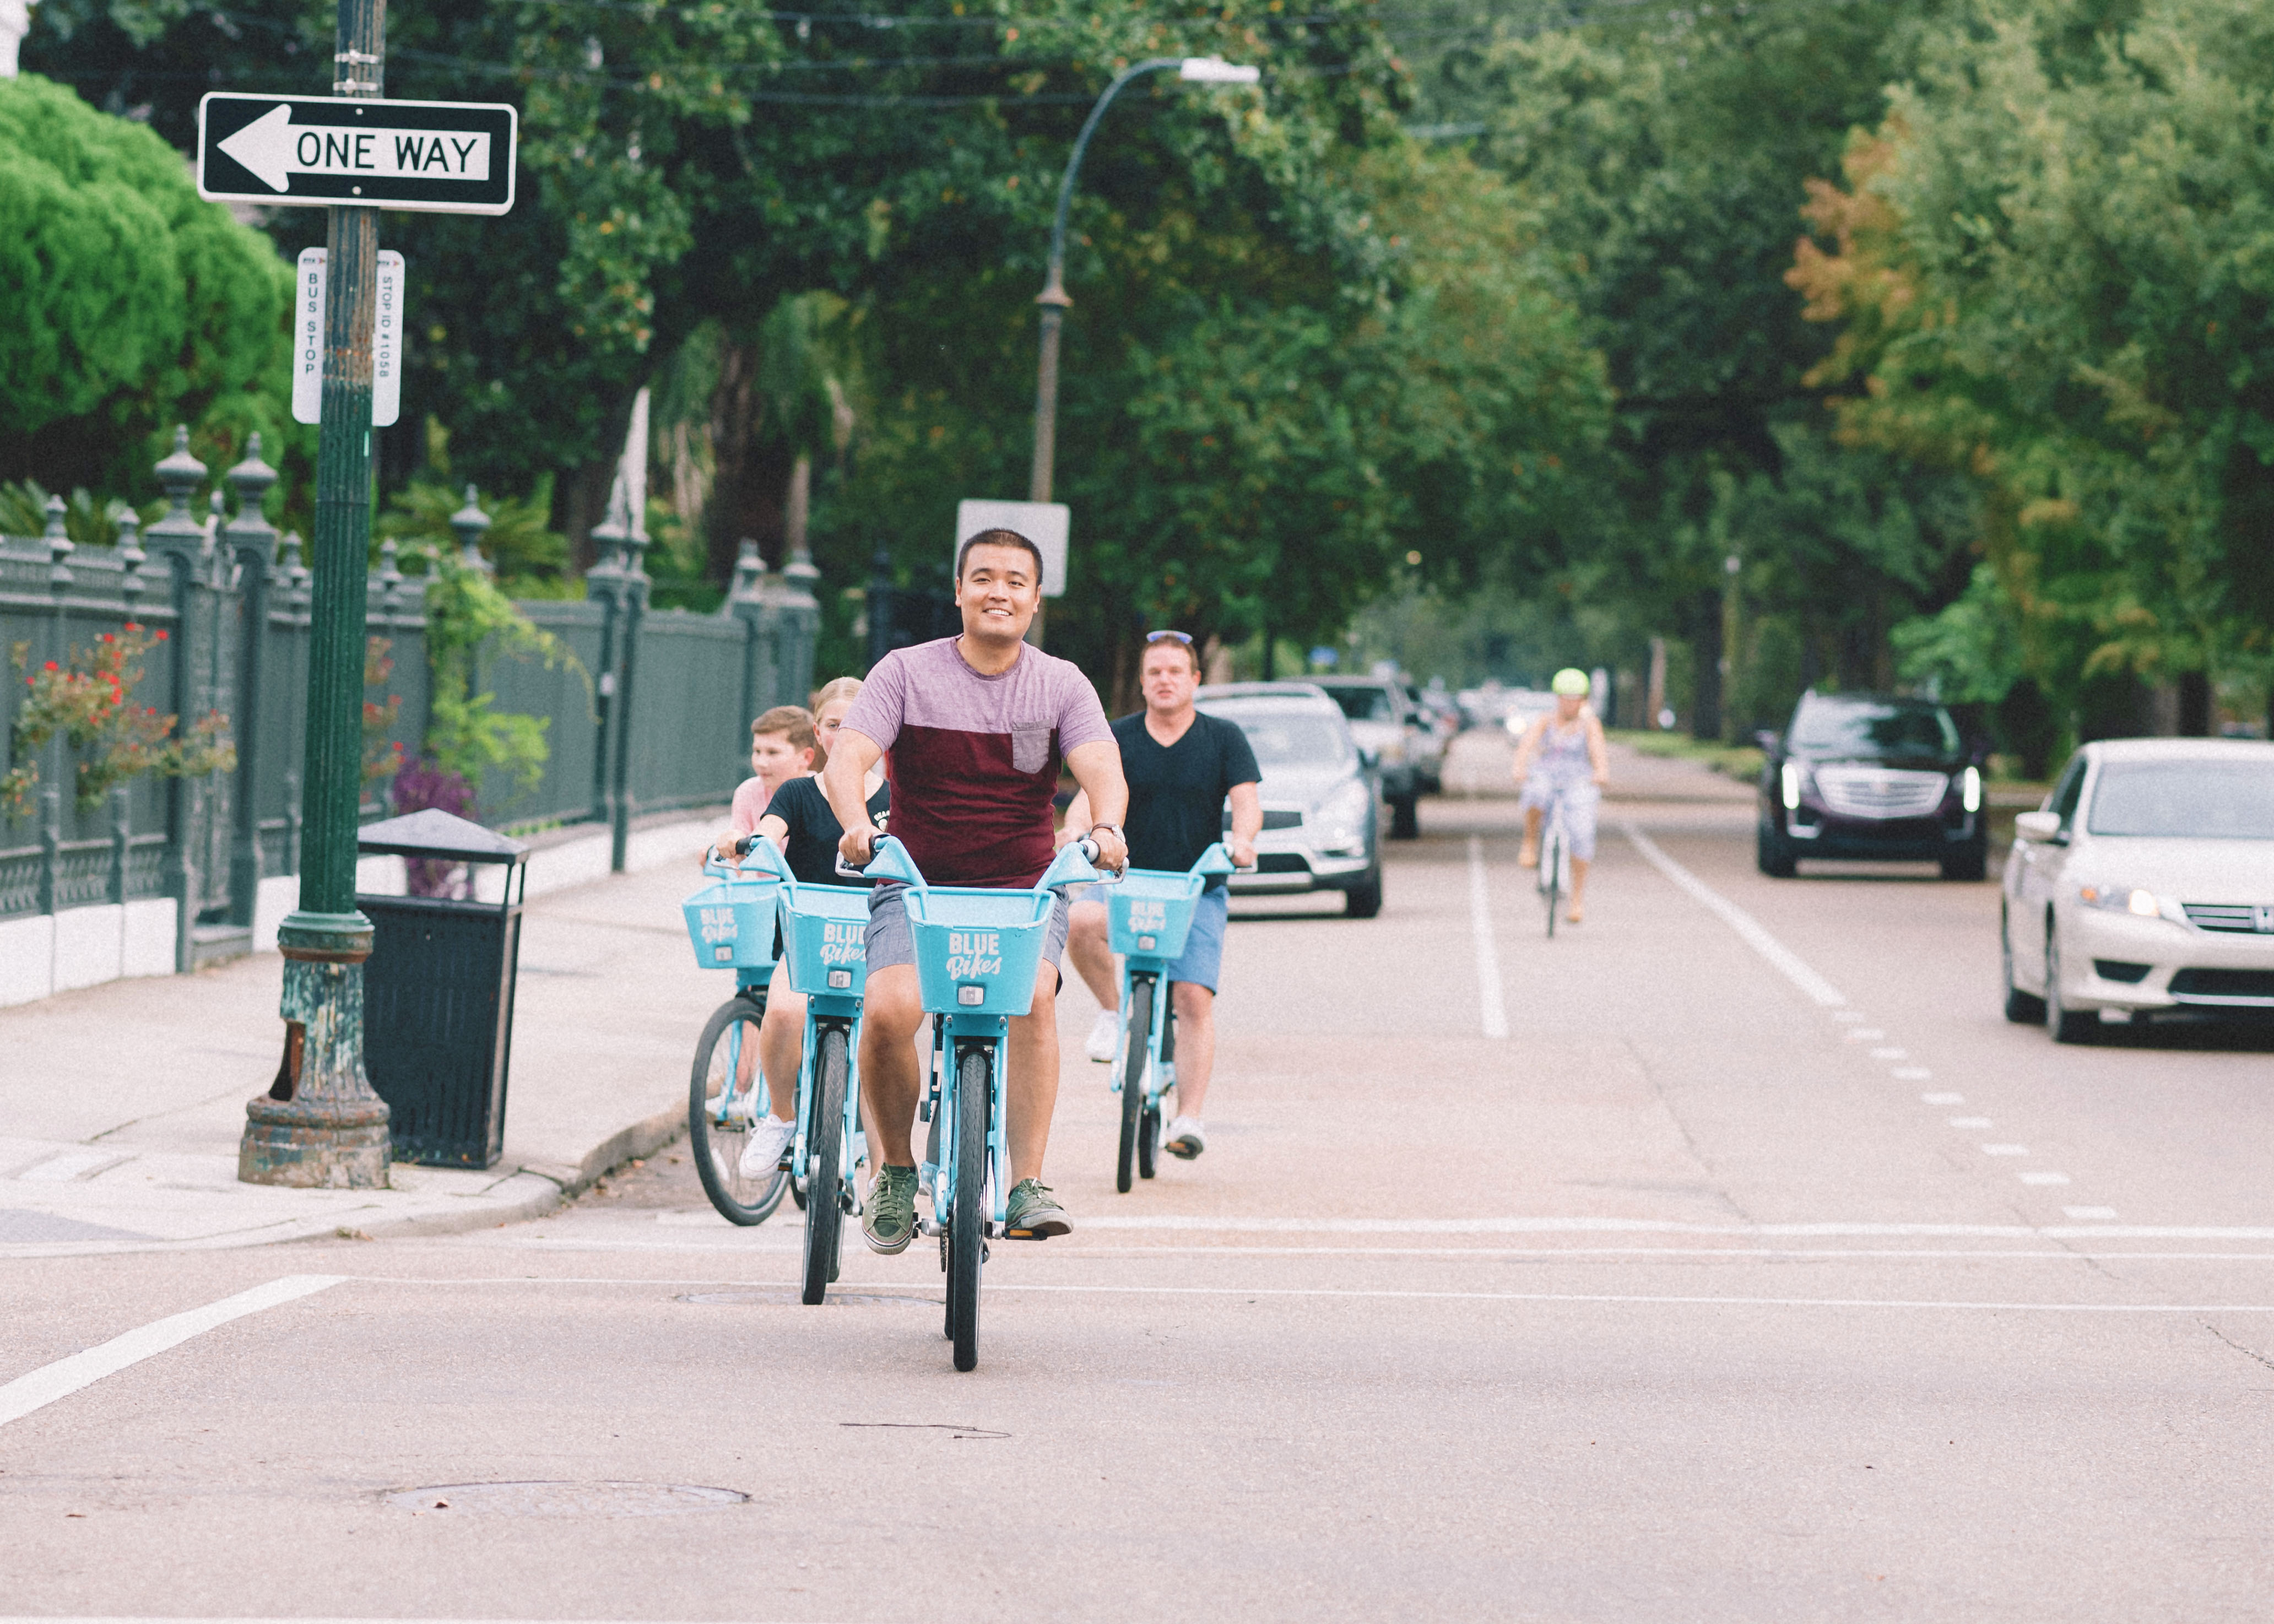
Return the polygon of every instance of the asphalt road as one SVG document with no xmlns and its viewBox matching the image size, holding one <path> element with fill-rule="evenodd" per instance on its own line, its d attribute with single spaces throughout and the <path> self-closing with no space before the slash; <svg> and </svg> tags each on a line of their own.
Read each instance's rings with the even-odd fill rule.
<svg viewBox="0 0 2274 1624">
<path fill-rule="evenodd" d="M 0 1263 L 0 1383 L 172 1317 L 287 1280 L 246 1311 L 0 1425 L 0 1615 L 703 1620 L 737 1619 L 2258 1620 L 2274 1587 L 2268 1410 L 2274 1398 L 2274 1070 L 2265 1034 L 2141 1033 L 2070 1049 L 1998 1015 L 1995 884 L 1942 884 L 1925 869 L 1755 876 L 1743 793 L 1695 773 L 1622 757 L 1586 923 L 1546 940 L 1502 801 L 1433 803 L 1421 841 L 1394 850 L 1382 916 L 1348 922 L 1305 902 L 1236 910 L 1209 1154 L 1117 1197 L 1104 1068 L 1069 1061 L 1050 1173 L 1078 1224 L 1063 1241 L 994 1248 L 975 1373 L 951 1370 L 932 1249 L 885 1260 L 850 1247 L 838 1303 L 795 1304 L 795 1214 L 739 1232 L 709 1216 L 679 1149 L 648 1160 L 553 1219 L 475 1236 Z M 1077 992 L 1063 1001 L 1070 1045 L 1091 1014 Z"/>
</svg>

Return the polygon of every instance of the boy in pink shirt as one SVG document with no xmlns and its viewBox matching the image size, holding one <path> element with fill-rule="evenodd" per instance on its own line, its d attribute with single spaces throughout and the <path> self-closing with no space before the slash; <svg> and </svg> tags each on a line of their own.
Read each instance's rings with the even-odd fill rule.
<svg viewBox="0 0 2274 1624">
<path fill-rule="evenodd" d="M 729 831 L 717 838 L 706 857 L 715 854 L 722 862 L 738 863 L 733 849 L 735 841 L 754 833 L 773 794 L 783 785 L 811 771 L 817 742 L 812 714 L 801 706 L 785 705 L 770 709 L 753 722 L 750 764 L 754 776 L 738 786 L 732 798 Z"/>
</svg>

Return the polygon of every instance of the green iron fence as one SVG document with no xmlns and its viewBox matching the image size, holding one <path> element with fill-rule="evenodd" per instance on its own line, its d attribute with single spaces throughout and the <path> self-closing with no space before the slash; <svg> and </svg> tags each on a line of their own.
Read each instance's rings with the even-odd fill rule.
<svg viewBox="0 0 2274 1624">
<path fill-rule="evenodd" d="M 217 710 L 237 749 L 236 770 L 191 778 L 136 777 L 85 810 L 73 795 L 78 761 L 62 738 L 30 753 L 40 774 L 26 816 L 0 816 L 0 1004 L 119 974 L 165 973 L 250 951 L 297 894 L 311 576 L 297 537 L 281 538 L 261 515 L 261 499 L 275 479 L 253 443 L 245 460 L 212 482 L 204 517 L 193 511 L 208 475 L 177 431 L 173 454 L 156 466 L 169 511 L 145 531 L 126 518 L 115 547 L 76 547 L 65 535 L 61 500 L 51 500 L 41 536 L 0 539 L 0 650 L 34 673 L 49 660 L 66 666 L 131 622 L 166 635 L 147 659 L 135 701 L 190 722 Z M 546 717 L 548 757 L 532 790 L 499 797 L 485 816 L 510 826 L 588 823 L 608 827 L 619 869 L 631 820 L 647 812 L 723 802 L 747 773 L 748 720 L 774 703 L 802 703 L 812 683 L 817 573 L 802 553 L 772 574 L 746 541 L 726 605 L 712 616 L 650 609 L 642 537 L 605 528 L 594 534 L 605 550 L 580 601 L 526 601 L 519 606 L 574 657 L 554 664 L 505 653 L 477 659 L 477 690 L 493 693 L 495 709 Z M 424 578 L 402 574 L 390 542 L 369 579 L 368 632 L 386 643 L 393 670 L 367 699 L 400 701 L 388 737 L 416 758 L 429 707 Z M 11 665 L 0 693 L 0 772 L 17 767 L 14 723 L 28 688 Z M 388 813 L 385 780 L 366 785 L 365 816 Z"/>
</svg>

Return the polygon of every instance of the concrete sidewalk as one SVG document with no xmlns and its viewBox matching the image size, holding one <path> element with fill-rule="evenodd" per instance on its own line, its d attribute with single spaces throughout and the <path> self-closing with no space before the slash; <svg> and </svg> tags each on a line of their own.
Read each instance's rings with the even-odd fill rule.
<svg viewBox="0 0 2274 1624">
<path fill-rule="evenodd" d="M 281 958 L 264 953 L 194 974 L 108 983 L 0 1011 L 0 1255 L 238 1246 L 351 1232 L 445 1231 L 502 1224 L 546 1212 L 615 1164 L 664 1145 L 683 1128 L 689 1064 L 704 1019 L 731 991 L 729 978 L 696 967 L 677 905 L 702 883 L 696 856 L 724 813 L 640 830 L 629 854 L 636 872 L 553 890 L 573 875 L 536 859 L 523 928 L 501 1162 L 486 1172 L 395 1165 L 389 1191 L 304 1191 L 238 1184 L 235 1175 L 245 1101 L 267 1089 L 282 1050 Z"/>
</svg>

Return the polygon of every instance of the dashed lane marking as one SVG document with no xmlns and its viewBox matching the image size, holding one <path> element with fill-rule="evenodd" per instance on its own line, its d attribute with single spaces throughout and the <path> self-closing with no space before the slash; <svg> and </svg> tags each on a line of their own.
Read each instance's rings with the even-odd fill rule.
<svg viewBox="0 0 2274 1624">
<path fill-rule="evenodd" d="M 99 1345 L 41 1367 L 0 1387 L 0 1425 L 5 1425 L 230 1321 L 319 1292 L 342 1282 L 346 1275 L 288 1275 L 206 1305 L 152 1322 Z"/>
</svg>

